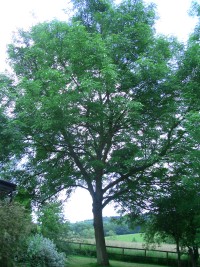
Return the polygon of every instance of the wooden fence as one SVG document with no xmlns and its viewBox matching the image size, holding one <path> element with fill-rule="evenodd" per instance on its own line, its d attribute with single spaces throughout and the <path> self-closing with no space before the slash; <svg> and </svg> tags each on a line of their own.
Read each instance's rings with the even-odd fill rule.
<svg viewBox="0 0 200 267">
<path fill-rule="evenodd" d="M 159 250 L 155 249 L 135 248 L 125 247 L 106 245 L 107 251 L 110 257 L 113 258 L 123 260 L 127 260 L 135 262 L 151 263 L 160 264 L 171 266 L 177 266 L 177 252 L 173 251 Z M 96 245 L 92 243 L 76 242 L 69 242 L 69 243 L 74 251 L 78 253 L 93 256 L 95 255 L 96 247 Z M 187 253 L 182 253 L 181 259 L 182 263 L 182 266 L 187 267 L 191 266 L 190 265 L 190 264 Z"/>
</svg>

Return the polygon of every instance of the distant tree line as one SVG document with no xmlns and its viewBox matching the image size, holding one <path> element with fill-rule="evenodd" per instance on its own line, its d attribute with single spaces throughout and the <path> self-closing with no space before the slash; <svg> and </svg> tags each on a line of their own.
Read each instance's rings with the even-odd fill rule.
<svg viewBox="0 0 200 267">
<path fill-rule="evenodd" d="M 125 220 L 121 220 L 120 217 L 116 216 L 114 217 L 105 217 L 103 218 L 104 226 L 104 232 L 105 236 L 121 235 L 138 233 L 140 231 L 140 227 L 131 227 Z M 74 223 L 70 223 L 70 230 L 73 234 L 75 236 L 83 238 L 94 238 L 93 220 L 85 220 L 78 222 Z"/>
</svg>

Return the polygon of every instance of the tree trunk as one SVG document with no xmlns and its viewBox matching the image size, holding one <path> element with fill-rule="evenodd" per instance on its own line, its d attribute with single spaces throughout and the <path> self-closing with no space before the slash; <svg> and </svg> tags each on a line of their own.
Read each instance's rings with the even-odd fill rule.
<svg viewBox="0 0 200 267">
<path fill-rule="evenodd" d="M 189 248 L 189 253 L 192 265 L 192 267 L 197 267 L 198 265 L 198 257 L 199 259 L 198 247 L 194 246 L 196 247 Z"/>
<path fill-rule="evenodd" d="M 198 246 L 195 246 L 193 250 L 194 250 L 194 257 L 195 265 L 198 266 L 199 253 Z"/>
<path fill-rule="evenodd" d="M 179 240 L 176 240 L 176 246 L 178 258 L 177 259 L 178 263 L 178 267 L 181 267 L 181 255 L 179 243 Z"/>
<path fill-rule="evenodd" d="M 93 210 L 94 224 L 95 238 L 96 244 L 97 262 L 100 266 L 109 266 L 108 254 L 107 254 L 105 241 L 103 224 L 102 207 L 102 201 L 96 197 L 94 197 L 93 200 Z"/>
<path fill-rule="evenodd" d="M 4 257 L 3 255 L 0 261 L 0 266 L 6 267 L 10 267 L 11 265 L 10 266 L 9 261 L 7 257 L 7 256 L 4 255 Z"/>
</svg>

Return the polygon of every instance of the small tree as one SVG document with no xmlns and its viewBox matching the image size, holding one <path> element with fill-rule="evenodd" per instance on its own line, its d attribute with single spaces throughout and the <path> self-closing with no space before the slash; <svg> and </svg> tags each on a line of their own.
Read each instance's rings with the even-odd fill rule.
<svg viewBox="0 0 200 267">
<path fill-rule="evenodd" d="M 63 214 L 62 205 L 60 202 L 54 202 L 52 203 L 48 203 L 42 206 L 38 213 L 38 220 L 40 227 L 40 231 L 43 236 L 50 239 L 51 240 L 55 243 L 58 248 L 62 250 L 63 246 L 63 241 L 66 240 L 68 231 L 69 231 L 69 225 L 66 221 Z"/>
<path fill-rule="evenodd" d="M 198 234 L 200 227 L 200 213 L 199 188 L 193 186 L 192 188 L 187 184 L 178 185 L 171 189 L 168 195 L 161 195 L 156 198 L 152 204 L 150 213 L 147 222 L 147 226 L 146 230 L 145 237 L 148 242 L 152 242 L 154 240 L 159 241 L 154 238 L 158 236 L 160 240 L 166 240 L 167 237 L 171 237 L 175 242 L 178 255 L 178 266 L 181 266 L 181 247 L 188 249 L 189 254 L 191 257 L 192 266 L 196 267 L 199 255 L 198 250 L 200 242 Z"/>
<path fill-rule="evenodd" d="M 185 227 L 183 223 L 184 215 L 181 210 L 177 208 L 182 200 L 179 195 L 167 197 L 161 197 L 155 200 L 153 204 L 153 208 L 147 218 L 147 223 L 145 231 L 145 240 L 149 243 L 159 243 L 164 240 L 165 241 L 167 237 L 171 237 L 175 241 L 178 258 L 178 266 L 182 266 L 180 261 L 181 257 L 180 244 L 181 238 L 183 237 L 184 227 Z"/>
<path fill-rule="evenodd" d="M 193 185 L 189 184 L 187 190 L 185 195 L 184 193 L 184 202 L 185 218 L 184 222 L 185 226 L 185 229 L 182 240 L 181 239 L 182 246 L 188 248 L 188 252 L 191 260 L 192 266 L 194 267 L 198 266 L 199 253 L 200 243 L 200 198 L 199 196 L 200 192 L 200 188 L 196 189 L 197 183 L 199 186 L 199 182 L 198 182 Z"/>
</svg>

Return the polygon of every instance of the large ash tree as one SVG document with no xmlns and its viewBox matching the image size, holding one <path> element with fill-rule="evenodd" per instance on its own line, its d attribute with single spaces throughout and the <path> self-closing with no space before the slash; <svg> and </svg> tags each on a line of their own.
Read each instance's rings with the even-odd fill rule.
<svg viewBox="0 0 200 267">
<path fill-rule="evenodd" d="M 105 244 L 102 217 L 102 209 L 112 201 L 120 200 L 120 196 L 128 196 L 131 191 L 132 201 L 142 203 L 155 177 L 150 175 L 167 162 L 172 154 L 179 150 L 179 144 L 184 135 L 181 125 L 188 108 L 183 105 L 181 88 L 176 77 L 177 63 L 181 48 L 174 40 L 168 40 L 163 37 L 156 37 L 153 26 L 155 17 L 154 6 L 144 6 L 143 1 L 126 1 L 118 6 L 107 0 L 96 0 L 74 1 L 76 13 L 69 22 L 54 21 L 36 25 L 29 31 L 19 31 L 14 42 L 8 49 L 10 61 L 16 76 L 15 87 L 16 104 L 13 113 L 13 123 L 21 135 L 20 143 L 24 149 L 22 155 L 26 157 L 26 177 L 20 181 L 26 186 L 34 189 L 34 194 L 44 200 L 65 189 L 69 190 L 75 187 L 82 187 L 91 194 L 94 219 L 94 226 L 97 251 L 97 262 L 104 267 L 109 265 Z"/>
<path fill-rule="evenodd" d="M 11 98 L 9 97 L 12 87 L 13 87 L 12 80 L 8 78 L 5 74 L 0 74 L 0 89 L 2 88 L 2 90 L 0 90 L 0 170 L 0 176 L 2 173 L 2 168 L 5 163 L 9 161 L 12 156 L 13 156 L 15 139 L 16 133 L 15 134 L 11 125 L 11 120 L 8 115 L 9 111 L 10 103 Z"/>
</svg>

